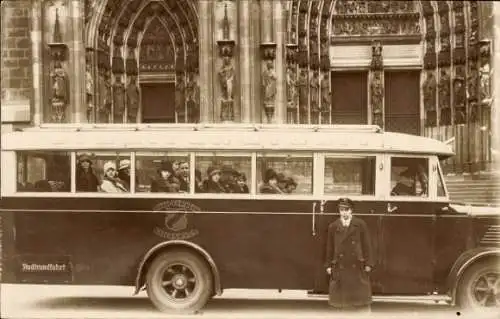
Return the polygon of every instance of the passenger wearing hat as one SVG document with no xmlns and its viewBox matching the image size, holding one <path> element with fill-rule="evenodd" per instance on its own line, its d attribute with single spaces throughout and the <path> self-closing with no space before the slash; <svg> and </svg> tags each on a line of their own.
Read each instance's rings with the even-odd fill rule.
<svg viewBox="0 0 500 319">
<path fill-rule="evenodd" d="M 220 180 L 221 178 L 221 170 L 216 167 L 212 166 L 211 166 L 207 169 L 207 173 L 208 179 L 204 181 L 203 187 L 206 192 L 211 193 L 225 193 L 226 191 Z"/>
<path fill-rule="evenodd" d="M 326 261 L 325 265 L 326 271 L 330 276 L 329 287 L 329 305 L 338 308 L 348 310 L 370 310 L 370 306 L 372 301 L 372 293 L 369 275 L 374 265 L 370 234 L 366 223 L 352 214 L 354 206 L 353 202 L 347 198 L 340 198 L 338 204 L 338 209 L 340 214 L 340 218 L 330 224 L 328 228 L 326 254 Z"/>
<path fill-rule="evenodd" d="M 117 177 L 116 164 L 112 161 L 108 161 L 103 165 L 104 176 L 101 185 L 100 184 L 101 191 L 108 193 L 118 193 L 127 192 L 126 187 L 122 184 L 121 180 Z"/>
<path fill-rule="evenodd" d="M 392 190 L 391 193 L 392 196 L 415 196 L 416 194 L 415 184 L 414 180 L 416 173 L 413 169 L 408 168 L 400 173 L 398 182 Z"/>
<path fill-rule="evenodd" d="M 297 182 L 291 177 L 287 177 L 285 181 L 286 184 L 284 192 L 289 194 L 294 192 L 296 190 L 297 186 Z"/>
<path fill-rule="evenodd" d="M 264 174 L 263 185 L 260 186 L 260 193 L 267 194 L 283 194 L 283 192 L 278 186 L 278 174 L 272 168 L 268 168 Z"/>
<path fill-rule="evenodd" d="M 179 182 L 175 177 L 175 172 L 172 163 L 168 161 L 162 161 L 158 170 L 158 176 L 152 181 L 151 186 L 151 192 L 166 192 L 170 193 L 175 192 L 179 192 L 180 188 Z"/>
<path fill-rule="evenodd" d="M 246 175 L 242 172 L 239 172 L 236 178 L 236 189 L 235 193 L 244 193 L 248 194 L 249 193 L 249 189 L 246 183 L 247 183 Z"/>
<path fill-rule="evenodd" d="M 76 192 L 97 192 L 100 184 L 99 180 L 94 171 L 92 167 L 92 163 L 91 158 L 88 154 L 82 154 L 78 159 L 78 164 L 76 168 Z"/>
<path fill-rule="evenodd" d="M 118 177 L 126 188 L 128 190 L 130 190 L 130 160 L 126 159 L 119 161 L 118 176 Z M 136 180 L 137 182 L 137 177 Z"/>
</svg>

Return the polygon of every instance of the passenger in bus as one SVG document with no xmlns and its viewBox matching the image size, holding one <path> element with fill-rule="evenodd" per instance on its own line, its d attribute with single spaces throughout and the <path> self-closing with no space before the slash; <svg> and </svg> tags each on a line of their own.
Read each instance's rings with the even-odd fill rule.
<svg viewBox="0 0 500 319">
<path fill-rule="evenodd" d="M 179 181 L 180 187 L 180 191 L 187 192 L 189 192 L 189 183 L 190 185 L 189 178 L 189 163 L 186 161 L 180 161 L 179 164 L 179 169 L 176 176 Z"/>
<path fill-rule="evenodd" d="M 37 192 L 52 192 L 53 190 L 53 189 L 49 181 L 47 180 L 40 180 L 34 183 L 34 191 Z"/>
<path fill-rule="evenodd" d="M 127 192 L 126 187 L 122 183 L 120 179 L 118 178 L 116 169 L 116 165 L 113 161 L 108 161 L 103 165 L 104 176 L 102 182 L 100 186 L 101 191 L 108 193 L 120 193 Z"/>
<path fill-rule="evenodd" d="M 415 196 L 416 194 L 415 184 L 414 179 L 416 174 L 415 170 L 411 168 L 408 168 L 401 173 L 400 174 L 397 183 L 391 192 L 391 196 Z"/>
<path fill-rule="evenodd" d="M 131 178 L 130 173 L 130 160 L 125 159 L 120 161 L 119 166 L 118 173 L 118 177 L 127 190 L 128 192 L 130 189 Z M 136 184 L 138 184 L 138 180 L 136 175 Z"/>
<path fill-rule="evenodd" d="M 76 192 L 97 192 L 100 182 L 93 170 L 92 163 L 90 156 L 86 154 L 82 154 L 79 158 L 78 163 L 76 170 Z"/>
<path fill-rule="evenodd" d="M 200 193 L 204 192 L 203 185 L 202 175 L 200 170 L 199 169 L 195 169 L 195 191 L 196 193 Z"/>
<path fill-rule="evenodd" d="M 284 192 L 289 194 L 294 192 L 295 191 L 297 187 L 297 183 L 295 181 L 292 177 L 287 177 L 286 180 L 286 184 Z"/>
<path fill-rule="evenodd" d="M 223 186 L 225 190 L 226 193 L 236 193 L 237 191 L 237 184 L 236 180 L 239 173 L 234 169 L 228 166 L 224 166 L 221 171 L 221 175 L 220 182 Z"/>
<path fill-rule="evenodd" d="M 151 192 L 164 192 L 171 193 L 180 191 L 180 187 L 179 182 L 175 176 L 175 172 L 172 163 L 168 161 L 162 161 L 158 170 L 158 176 L 152 181 L 151 186 Z"/>
<path fill-rule="evenodd" d="M 221 177 L 221 170 L 215 167 L 212 166 L 207 169 L 207 173 L 208 179 L 204 181 L 204 183 L 203 187 L 206 193 L 224 193 L 227 191 L 226 190 L 220 181 Z"/>
<path fill-rule="evenodd" d="M 239 172 L 237 177 L 236 180 L 236 189 L 235 193 L 243 193 L 247 194 L 249 193 L 249 189 L 247 185 L 247 181 L 246 176 L 243 172 Z"/>
<path fill-rule="evenodd" d="M 260 187 L 260 193 L 267 194 L 283 194 L 283 192 L 278 186 L 278 175 L 275 171 L 274 169 L 270 168 L 268 169 L 267 169 L 264 175 L 263 182 L 264 182 Z"/>
<path fill-rule="evenodd" d="M 278 180 L 278 184 L 277 184 L 279 188 L 282 192 L 287 192 L 285 191 L 287 184 L 287 179 L 284 173 L 278 173 L 277 176 Z"/>
</svg>

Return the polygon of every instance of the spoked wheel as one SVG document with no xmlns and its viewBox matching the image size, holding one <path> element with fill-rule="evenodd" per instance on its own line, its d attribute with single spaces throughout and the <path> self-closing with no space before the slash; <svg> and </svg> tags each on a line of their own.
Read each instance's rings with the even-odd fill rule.
<svg viewBox="0 0 500 319">
<path fill-rule="evenodd" d="M 148 296 L 156 307 L 163 312 L 190 313 L 200 310 L 208 301 L 212 295 L 213 280 L 211 272 L 205 261 L 196 255 L 185 251 L 174 251 L 164 253 L 155 258 L 148 271 L 146 280 Z"/>
<path fill-rule="evenodd" d="M 466 308 L 500 308 L 500 271 L 498 265 L 495 261 L 489 261 L 472 266 L 464 275 L 460 288 L 458 298 L 460 306 Z"/>
</svg>

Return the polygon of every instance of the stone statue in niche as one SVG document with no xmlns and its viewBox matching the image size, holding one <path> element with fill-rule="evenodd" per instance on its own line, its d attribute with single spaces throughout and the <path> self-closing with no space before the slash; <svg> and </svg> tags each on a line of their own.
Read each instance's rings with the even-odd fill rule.
<svg viewBox="0 0 500 319">
<path fill-rule="evenodd" d="M 184 75 L 182 74 L 177 74 L 176 78 L 175 93 L 175 110 L 178 112 L 184 112 L 185 110 L 185 90 Z"/>
<path fill-rule="evenodd" d="M 434 15 L 430 15 L 425 18 L 426 22 L 426 24 L 427 32 L 432 31 L 434 31 Z"/>
<path fill-rule="evenodd" d="M 424 109 L 427 111 L 436 109 L 436 89 L 437 83 L 434 71 L 429 70 L 427 71 L 426 72 L 426 78 L 423 84 L 423 91 Z"/>
<path fill-rule="evenodd" d="M 56 123 L 62 123 L 65 119 L 65 114 L 68 102 L 69 102 L 69 83 L 68 76 L 62 65 L 60 61 L 56 60 L 54 63 L 54 67 L 50 75 L 52 82 L 51 89 L 51 98 L 50 102 L 51 108 L 51 120 Z"/>
<path fill-rule="evenodd" d="M 91 72 L 91 66 L 88 62 L 86 65 L 85 81 L 86 85 L 86 90 L 87 118 L 89 122 L 91 119 L 91 115 L 94 108 L 93 100 L 94 92 L 94 79 Z"/>
<path fill-rule="evenodd" d="M 316 70 L 312 72 L 310 82 L 310 87 L 311 105 L 311 109 L 314 110 L 318 110 L 319 108 L 319 90 L 320 86 L 319 79 L 319 72 Z"/>
<path fill-rule="evenodd" d="M 308 83 L 307 69 L 302 69 L 300 72 L 298 81 L 297 82 L 299 97 L 299 107 L 303 109 L 307 109 L 308 105 L 308 87 L 307 89 Z"/>
<path fill-rule="evenodd" d="M 321 109 L 326 111 L 330 108 L 331 104 L 331 102 L 330 81 L 328 73 L 325 73 L 321 82 Z"/>
<path fill-rule="evenodd" d="M 109 115 L 111 111 L 111 103 L 112 105 L 111 96 L 111 88 L 110 79 L 108 73 L 108 71 L 103 68 L 99 68 L 99 103 L 98 110 L 99 122 L 104 123 L 109 122 Z"/>
<path fill-rule="evenodd" d="M 446 33 L 450 31 L 449 28 L 449 13 L 447 12 L 440 16 L 441 28 L 441 33 Z"/>
<path fill-rule="evenodd" d="M 450 106 L 450 78 L 449 73 L 446 69 L 442 69 L 440 74 L 439 87 L 439 108 L 449 108 Z"/>
<path fill-rule="evenodd" d="M 294 108 L 296 107 L 297 95 L 297 84 L 295 68 L 292 66 L 288 66 L 287 69 L 286 73 L 287 91 L 287 99 L 288 103 L 287 103 L 289 108 Z"/>
<path fill-rule="evenodd" d="M 464 83 L 463 78 L 456 78 L 454 82 L 453 88 L 454 90 L 454 103 L 455 107 L 465 107 L 466 93 L 466 91 Z"/>
<path fill-rule="evenodd" d="M 485 64 L 481 66 L 479 71 L 480 75 L 480 96 L 482 102 L 491 98 L 490 76 L 490 65 L 489 63 L 485 63 Z"/>
<path fill-rule="evenodd" d="M 187 102 L 188 116 L 189 122 L 193 123 L 199 121 L 200 105 L 200 91 L 199 86 L 195 78 L 195 74 L 191 72 L 188 76 L 188 80 L 186 86 L 186 94 Z"/>
<path fill-rule="evenodd" d="M 219 76 L 219 81 L 221 88 L 222 92 L 222 96 L 224 100 L 233 100 L 233 90 L 235 70 L 231 62 L 231 58 L 226 56 L 227 57 L 223 57 L 223 64 L 218 74 Z"/>
<path fill-rule="evenodd" d="M 371 68 L 374 70 L 378 70 L 382 68 L 383 66 L 382 50 L 382 46 L 380 42 L 379 41 L 375 41 L 372 45 L 372 55 Z"/>
<path fill-rule="evenodd" d="M 383 86 L 381 72 L 377 71 L 373 73 L 373 77 L 370 85 L 371 93 L 371 98 L 372 110 L 373 114 L 377 114 L 382 113 L 383 105 Z"/>
<path fill-rule="evenodd" d="M 114 123 L 119 123 L 123 122 L 123 117 L 125 110 L 125 87 L 123 83 L 122 82 L 121 76 L 116 76 L 115 78 L 115 82 L 113 86 L 113 100 L 114 104 L 113 105 Z"/>
<path fill-rule="evenodd" d="M 277 86 L 276 88 L 276 75 L 274 70 L 274 66 L 272 61 L 266 61 L 265 66 L 262 77 L 262 82 L 263 96 L 264 104 L 274 104 Z"/>
<path fill-rule="evenodd" d="M 139 107 L 139 93 L 140 95 L 139 89 L 136 82 L 136 76 L 130 76 L 129 85 L 128 83 L 126 92 L 127 98 L 127 107 L 128 115 L 127 113 L 129 123 L 135 123 L 137 122 L 137 118 Z"/>
<path fill-rule="evenodd" d="M 467 85 L 468 89 L 467 95 L 469 100 L 476 100 L 477 102 L 478 96 L 478 81 L 479 79 L 477 67 L 471 63 L 470 62 L 468 69 Z"/>
</svg>

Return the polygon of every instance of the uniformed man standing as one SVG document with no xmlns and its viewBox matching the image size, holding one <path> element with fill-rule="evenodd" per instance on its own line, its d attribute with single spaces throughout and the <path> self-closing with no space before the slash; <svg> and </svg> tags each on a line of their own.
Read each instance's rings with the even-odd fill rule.
<svg viewBox="0 0 500 319">
<path fill-rule="evenodd" d="M 338 209 L 341 217 L 329 225 L 328 229 L 326 253 L 326 271 L 330 275 L 329 292 L 329 304 L 334 307 L 349 310 L 365 310 L 370 311 L 372 299 L 372 295 L 370 279 L 369 275 L 373 266 L 373 257 L 368 227 L 364 221 L 352 215 L 354 206 L 352 201 L 347 198 L 340 198 L 338 205 Z"/>
</svg>

